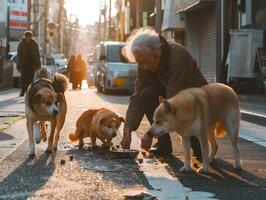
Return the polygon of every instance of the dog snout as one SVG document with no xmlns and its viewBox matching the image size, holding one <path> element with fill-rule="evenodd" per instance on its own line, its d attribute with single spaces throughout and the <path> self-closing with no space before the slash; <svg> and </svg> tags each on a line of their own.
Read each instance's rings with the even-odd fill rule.
<svg viewBox="0 0 266 200">
<path fill-rule="evenodd" d="M 53 116 L 56 116 L 58 114 L 58 110 L 54 110 L 53 112 Z"/>
</svg>

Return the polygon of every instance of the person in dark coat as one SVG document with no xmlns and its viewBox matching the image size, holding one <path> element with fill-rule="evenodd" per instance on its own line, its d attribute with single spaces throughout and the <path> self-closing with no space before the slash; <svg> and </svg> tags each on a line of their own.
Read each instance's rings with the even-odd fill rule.
<svg viewBox="0 0 266 200">
<path fill-rule="evenodd" d="M 159 104 L 159 96 L 170 98 L 177 94 L 181 90 L 192 87 L 200 87 L 208 83 L 203 76 L 194 59 L 184 46 L 175 42 L 166 41 L 164 38 L 153 30 L 139 30 L 132 36 L 123 50 L 125 55 L 129 60 L 138 63 L 138 73 L 135 87 L 135 91 L 130 100 L 126 115 L 123 137 L 121 144 L 123 148 L 130 148 L 131 138 L 131 132 L 137 130 L 145 113 L 147 117 L 151 125 L 153 121 L 153 114 L 156 108 Z M 166 134 L 158 138 L 157 149 L 154 153 L 161 156 L 169 156 L 172 152 L 172 146 L 169 134 Z M 196 137 L 191 137 L 191 146 L 196 157 L 201 161 L 201 151 L 199 142 Z"/>
<path fill-rule="evenodd" d="M 34 76 L 34 72 L 40 68 L 41 68 L 41 64 L 40 57 L 39 48 L 37 42 L 33 39 L 33 35 L 31 31 L 26 31 L 23 37 L 18 46 L 17 53 L 17 67 L 18 69 L 21 73 L 21 91 L 20 96 L 24 96 L 28 86 L 32 83 Z"/>
</svg>

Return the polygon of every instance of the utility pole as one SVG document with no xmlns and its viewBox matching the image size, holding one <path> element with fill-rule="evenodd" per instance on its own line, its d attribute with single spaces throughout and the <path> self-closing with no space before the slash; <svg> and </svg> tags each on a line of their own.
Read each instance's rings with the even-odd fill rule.
<svg viewBox="0 0 266 200">
<path fill-rule="evenodd" d="M 112 2 L 113 1 L 109 0 L 109 25 L 108 29 L 109 27 L 108 32 L 108 39 L 111 40 L 111 24 L 112 20 L 111 16 L 111 12 L 112 4 L 111 6 Z"/>
<path fill-rule="evenodd" d="M 31 28 L 31 0 L 28 0 L 27 3 L 27 8 L 28 6 L 27 12 L 28 14 L 27 19 L 28 17 L 28 22 L 27 29 L 30 30 Z"/>
<path fill-rule="evenodd" d="M 106 12 L 107 9 L 106 0 L 104 0 L 104 35 L 103 39 L 105 42 L 106 38 L 106 33 L 107 25 Z"/>
<path fill-rule="evenodd" d="M 62 18 L 64 4 L 64 0 L 59 0 L 59 6 L 58 21 L 58 45 L 59 53 L 62 53 L 62 42 L 63 36 L 62 29 L 63 31 L 62 25 L 63 27 L 63 19 L 62 21 L 63 16 Z"/>
<path fill-rule="evenodd" d="M 161 0 L 155 0 L 156 8 L 155 22 L 155 26 L 156 32 L 160 33 L 161 31 L 162 14 L 161 7 Z"/>
<path fill-rule="evenodd" d="M 6 32 L 7 30 L 6 35 L 6 57 L 8 57 L 8 55 L 10 48 L 9 44 L 10 40 L 10 5 L 9 0 L 7 2 L 7 25 Z"/>
<path fill-rule="evenodd" d="M 47 33 L 48 23 L 49 7 L 49 0 L 45 0 L 44 11 L 44 35 L 43 40 L 44 38 L 43 47 L 43 51 L 44 55 L 47 54 Z"/>
<path fill-rule="evenodd" d="M 99 12 L 100 10 L 99 15 L 99 19 L 98 30 L 100 38 L 100 41 L 102 41 L 101 28 L 101 20 L 102 12 L 101 5 L 102 1 L 100 0 L 100 5 Z"/>
<path fill-rule="evenodd" d="M 141 25 L 140 20 L 140 0 L 136 0 L 136 28 L 140 28 L 141 27 L 140 23 Z"/>
</svg>

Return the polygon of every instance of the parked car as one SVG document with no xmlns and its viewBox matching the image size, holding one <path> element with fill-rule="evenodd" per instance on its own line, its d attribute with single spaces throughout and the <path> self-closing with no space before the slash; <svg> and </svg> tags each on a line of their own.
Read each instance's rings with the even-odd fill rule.
<svg viewBox="0 0 266 200">
<path fill-rule="evenodd" d="M 44 55 L 46 56 L 42 56 L 42 66 L 45 67 L 53 73 L 60 72 L 58 73 L 66 74 L 67 72 L 67 66 L 65 65 L 60 65 L 53 56 L 49 55 Z"/>
<path fill-rule="evenodd" d="M 68 64 L 67 60 L 63 54 L 51 54 L 51 55 L 54 59 L 55 60 L 55 64 L 62 67 L 65 66 L 63 67 L 67 68 L 67 64 Z"/>
<path fill-rule="evenodd" d="M 17 69 L 17 52 L 9 52 L 8 55 L 8 59 L 12 65 L 13 71 L 12 75 L 13 81 L 12 79 L 13 87 L 18 88 L 16 87 L 20 87 L 20 79 L 21 75 L 19 71 Z"/>
<path fill-rule="evenodd" d="M 96 66 L 95 62 L 91 61 L 89 63 L 88 61 L 87 68 L 87 81 L 88 87 L 96 85 L 95 84 L 95 78 L 97 71 L 96 73 L 96 69 L 95 65 Z"/>
<path fill-rule="evenodd" d="M 134 89 L 135 81 L 137 74 L 137 64 L 129 63 L 127 59 L 125 59 L 121 53 L 121 49 L 125 46 L 125 42 L 118 42 L 109 41 L 103 42 L 97 45 L 96 52 L 96 68 L 97 70 L 95 82 L 98 92 L 102 92 L 106 93 L 107 91 L 114 90 L 122 90 L 132 92 Z"/>
</svg>

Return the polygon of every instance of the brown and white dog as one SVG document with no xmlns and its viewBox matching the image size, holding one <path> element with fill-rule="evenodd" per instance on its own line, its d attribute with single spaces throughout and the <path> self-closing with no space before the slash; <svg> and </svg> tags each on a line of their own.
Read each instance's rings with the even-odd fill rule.
<svg viewBox="0 0 266 200">
<path fill-rule="evenodd" d="M 240 114 L 238 99 L 233 89 L 225 85 L 216 83 L 197 88 L 186 89 L 180 92 L 175 96 L 167 100 L 160 97 L 160 104 L 155 111 L 153 118 L 154 121 L 147 134 L 142 138 L 142 147 L 146 149 L 150 148 L 152 136 L 157 137 L 169 132 L 177 132 L 182 138 L 182 142 L 185 155 L 184 167 L 179 170 L 182 172 L 190 170 L 190 137 L 195 136 L 199 139 L 202 151 L 203 167 L 199 169 L 199 172 L 207 172 L 209 162 L 212 162 L 216 154 L 218 147 L 215 138 L 215 134 L 223 136 L 225 131 L 226 131 L 232 143 L 235 157 L 235 168 L 242 168 L 238 147 L 237 145 L 239 128 Z M 209 156 L 208 144 L 208 140 L 211 145 L 211 152 Z"/>
<path fill-rule="evenodd" d="M 64 93 L 66 91 L 68 84 L 68 80 L 63 74 L 55 73 L 52 80 L 44 78 L 38 78 L 28 87 L 27 92 L 25 98 L 25 103 L 26 123 L 29 136 L 29 152 L 30 156 L 35 155 L 35 143 L 40 143 L 42 138 L 44 142 L 47 139 L 45 127 L 45 122 L 50 121 L 51 125 L 51 129 L 48 141 L 48 145 L 46 150 L 49 154 L 53 150 L 57 150 L 58 142 L 61 130 L 64 124 L 67 111 L 67 105 Z M 49 77 L 49 74 L 45 74 L 45 70 L 41 69 L 40 75 L 41 73 L 43 77 Z M 34 141 L 33 136 L 35 136 L 35 142 Z M 54 134 L 56 130 L 56 134 Z"/>
<path fill-rule="evenodd" d="M 92 147 L 96 147 L 96 138 L 100 139 L 102 142 L 104 146 L 111 146 L 111 142 L 113 138 L 117 135 L 117 132 L 121 124 L 121 122 L 124 122 L 124 118 L 120 117 L 115 113 L 112 111 L 105 108 L 100 108 L 102 109 L 90 109 L 82 113 L 82 114 L 78 119 L 76 123 L 76 128 L 75 133 L 71 133 L 67 136 L 72 142 L 75 141 L 79 140 L 79 146 L 81 149 L 84 145 L 84 143 L 83 138 L 88 137 L 90 137 L 91 141 Z"/>
</svg>

